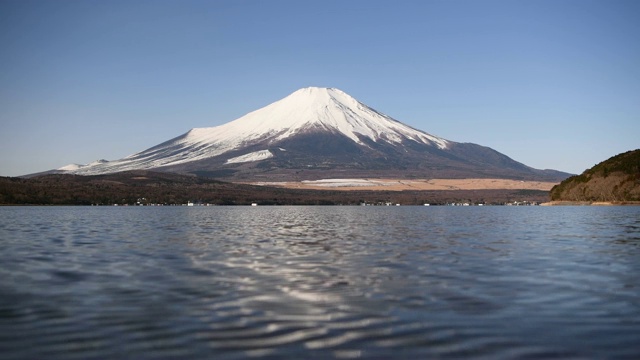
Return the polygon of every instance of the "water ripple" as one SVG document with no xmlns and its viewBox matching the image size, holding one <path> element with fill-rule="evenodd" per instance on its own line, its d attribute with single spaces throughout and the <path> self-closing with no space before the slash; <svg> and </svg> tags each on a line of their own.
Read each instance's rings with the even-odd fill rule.
<svg viewBox="0 0 640 360">
<path fill-rule="evenodd" d="M 197 358 L 235 359 L 252 358 L 580 358 L 637 358 L 640 354 L 640 284 L 636 275 L 640 269 L 640 211 L 636 208 L 438 208 L 287 207 L 231 208 L 0 208 L 0 351 L 5 359 L 40 358 L 140 358 L 144 359 Z"/>
</svg>

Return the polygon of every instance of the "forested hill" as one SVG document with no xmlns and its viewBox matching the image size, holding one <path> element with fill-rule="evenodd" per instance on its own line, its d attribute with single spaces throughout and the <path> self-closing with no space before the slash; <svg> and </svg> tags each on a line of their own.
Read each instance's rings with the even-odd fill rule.
<svg viewBox="0 0 640 360">
<path fill-rule="evenodd" d="M 599 202 L 613 202 L 640 201 L 640 148 L 620 154 L 600 163 L 578 175 L 569 178 L 552 188 L 550 196 L 553 201 L 576 201 Z"/>
</svg>

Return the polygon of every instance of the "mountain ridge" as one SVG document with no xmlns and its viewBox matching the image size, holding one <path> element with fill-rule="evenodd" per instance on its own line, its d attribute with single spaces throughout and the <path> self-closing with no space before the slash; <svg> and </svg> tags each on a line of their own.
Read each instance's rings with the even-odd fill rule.
<svg viewBox="0 0 640 360">
<path fill-rule="evenodd" d="M 215 127 L 195 128 L 179 136 L 122 159 L 83 166 L 69 166 L 58 169 L 59 172 L 83 175 L 94 175 L 133 170 L 153 170 L 225 177 L 229 180 L 244 180 L 254 176 L 269 177 L 275 180 L 295 177 L 308 179 L 340 175 L 414 177 L 500 177 L 522 179 L 562 180 L 571 174 L 533 169 L 487 147 L 470 143 L 457 143 L 411 127 L 362 103 L 339 89 L 308 87 L 296 91 L 284 98 L 232 121 Z"/>
</svg>

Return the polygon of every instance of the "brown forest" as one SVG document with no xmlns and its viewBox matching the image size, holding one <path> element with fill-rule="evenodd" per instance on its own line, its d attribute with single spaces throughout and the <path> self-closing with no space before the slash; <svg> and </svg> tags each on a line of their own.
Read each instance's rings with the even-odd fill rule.
<svg viewBox="0 0 640 360">
<path fill-rule="evenodd" d="M 226 183 L 207 178 L 166 173 L 143 171 L 132 171 L 114 174 L 91 176 L 64 175 L 58 174 L 41 176 L 29 179 L 5 177 L 0 177 L 0 205 L 114 205 L 158 204 L 171 205 L 192 202 L 217 205 L 247 205 L 253 203 L 264 205 L 357 205 L 365 202 L 370 204 L 397 203 L 405 205 L 439 204 L 467 202 L 472 203 L 500 204 L 517 201 L 541 202 L 548 201 L 548 192 L 533 190 L 451 190 L 415 191 L 374 191 L 300 190 Z"/>
<path fill-rule="evenodd" d="M 555 201 L 613 202 L 635 202 L 640 201 L 640 149 L 620 154 L 598 164 L 579 175 L 573 176 L 551 189 L 551 199 Z"/>
</svg>

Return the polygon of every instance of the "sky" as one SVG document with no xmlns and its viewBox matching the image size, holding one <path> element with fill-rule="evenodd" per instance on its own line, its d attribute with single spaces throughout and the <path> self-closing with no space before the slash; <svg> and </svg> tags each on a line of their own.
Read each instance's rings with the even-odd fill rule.
<svg viewBox="0 0 640 360">
<path fill-rule="evenodd" d="M 336 0 L 311 1 L 187 0 L 0 0 L 0 176 L 16 176 L 53 169 L 72 163 L 86 164 L 98 159 L 117 160 L 180 135 L 193 128 L 219 126 L 289 95 L 299 88 L 314 86 L 339 88 L 369 106 L 415 128 L 457 142 L 469 142 L 487 146 L 531 167 L 578 173 L 621 152 L 640 148 L 640 1 L 634 0 L 506 0 L 420 0 L 416 1 Z"/>
</svg>

